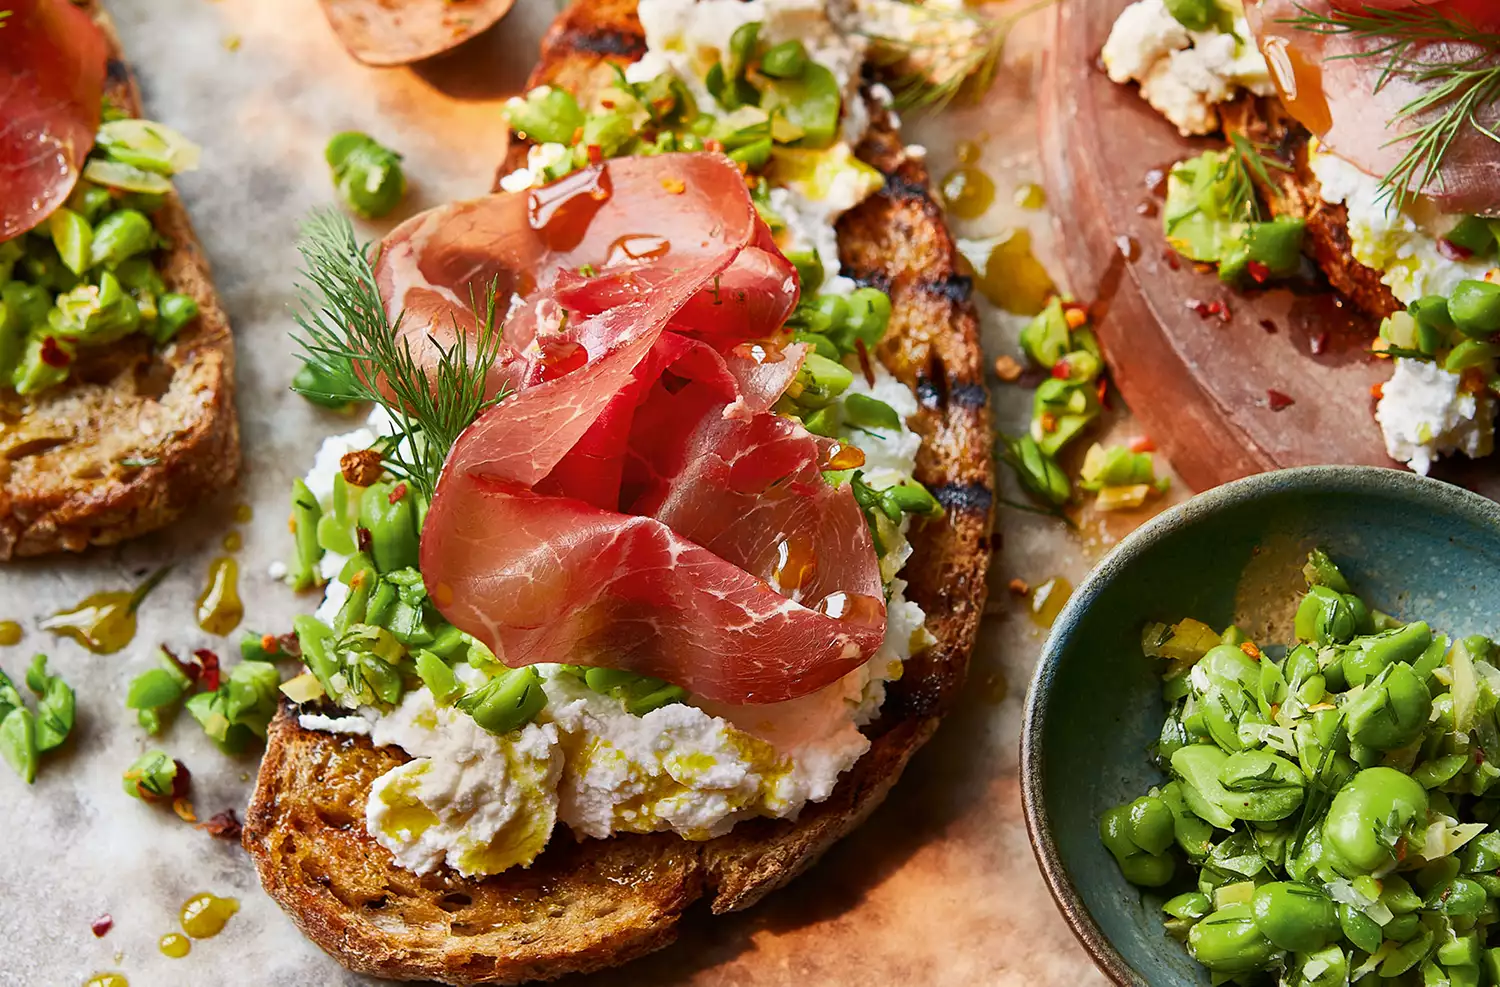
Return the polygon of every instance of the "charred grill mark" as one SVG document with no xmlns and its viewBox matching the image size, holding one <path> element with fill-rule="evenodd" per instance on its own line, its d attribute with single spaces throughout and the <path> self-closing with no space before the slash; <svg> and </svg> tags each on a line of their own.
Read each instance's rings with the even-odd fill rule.
<svg viewBox="0 0 1500 987">
<path fill-rule="evenodd" d="M 955 383 L 950 387 L 949 400 L 950 404 L 957 407 L 969 409 L 976 409 L 984 407 L 988 398 L 988 390 L 983 384 L 970 382 Z"/>
<path fill-rule="evenodd" d="M 920 405 L 930 408 L 946 408 L 950 398 L 948 373 L 940 355 L 934 351 L 930 356 L 928 373 L 918 376 L 915 389 Z"/>
<path fill-rule="evenodd" d="M 644 38 L 637 34 L 612 30 L 591 30 L 580 28 L 573 28 L 564 33 L 557 43 L 564 50 L 573 49 L 598 55 L 636 59 L 644 55 L 646 48 Z"/>
<path fill-rule="evenodd" d="M 943 404 L 942 393 L 938 383 L 924 376 L 917 379 L 915 387 L 915 392 L 919 402 L 923 407 L 932 408 L 939 408 Z"/>
<path fill-rule="evenodd" d="M 925 184 L 907 179 L 898 172 L 891 172 L 886 174 L 886 179 L 880 193 L 886 197 L 900 201 L 915 201 L 927 202 L 930 198 Z"/>
<path fill-rule="evenodd" d="M 944 276 L 918 282 L 918 286 L 921 290 L 947 299 L 957 304 L 962 304 L 968 301 L 972 295 L 973 281 L 971 277 L 950 273 Z"/>
<path fill-rule="evenodd" d="M 893 278 L 889 273 L 876 269 L 862 271 L 843 271 L 844 275 L 850 278 L 863 287 L 872 287 L 890 295 L 893 284 Z"/>
<path fill-rule="evenodd" d="M 982 484 L 963 483 L 950 484 L 929 488 L 931 493 L 948 511 L 969 512 L 987 515 L 992 505 L 993 495 L 989 487 Z"/>
</svg>

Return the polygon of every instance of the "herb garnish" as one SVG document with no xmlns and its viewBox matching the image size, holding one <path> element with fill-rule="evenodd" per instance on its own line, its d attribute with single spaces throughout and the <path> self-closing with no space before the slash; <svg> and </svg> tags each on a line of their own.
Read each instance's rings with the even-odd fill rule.
<svg viewBox="0 0 1500 987">
<path fill-rule="evenodd" d="M 351 221 L 331 210 L 320 210 L 305 222 L 298 248 L 303 257 L 305 283 L 299 283 L 300 310 L 295 318 L 302 332 L 293 334 L 308 362 L 346 393 L 380 404 L 390 414 L 395 431 L 381 446 L 386 468 L 431 500 L 446 455 L 459 435 L 479 414 L 508 395 L 507 387 L 491 397 L 486 394 L 487 377 L 498 358 L 503 340 L 496 313 L 497 283 L 489 284 L 483 306 L 471 297 L 474 311 L 484 313 L 473 342 L 460 330 L 455 343 L 446 349 L 432 341 L 440 356 L 431 378 L 415 360 L 408 342 L 399 338 L 402 315 L 389 319 L 375 281 L 373 245 L 359 245 Z"/>
<path fill-rule="evenodd" d="M 1444 160 L 1457 136 L 1469 127 L 1500 143 L 1500 135 L 1479 122 L 1479 112 L 1500 99 L 1500 34 L 1483 31 L 1463 16 L 1451 16 L 1429 5 L 1392 10 L 1367 6 L 1357 11 L 1332 8 L 1325 13 L 1316 13 L 1298 4 L 1303 15 L 1283 22 L 1316 34 L 1377 42 L 1370 50 L 1334 56 L 1340 59 L 1371 58 L 1385 60 L 1374 90 L 1377 94 L 1394 76 L 1431 89 L 1402 106 L 1391 124 L 1410 123 L 1411 127 L 1387 143 L 1412 141 L 1404 157 L 1381 179 L 1381 197 L 1400 210 L 1436 179 Z M 1421 50 L 1432 43 L 1463 44 L 1479 49 L 1473 55 L 1458 61 L 1435 61 L 1422 57 Z"/>
<path fill-rule="evenodd" d="M 916 31 L 913 37 L 892 37 L 868 31 L 864 33 L 875 46 L 870 61 L 885 68 L 912 67 L 890 83 L 897 108 L 942 110 L 968 85 L 973 93 L 983 93 L 990 88 L 1013 26 L 1025 16 L 1051 5 L 1055 0 L 1038 0 L 1002 17 L 989 17 L 964 10 L 923 6 L 919 0 L 901 0 L 934 25 L 932 31 Z"/>
</svg>

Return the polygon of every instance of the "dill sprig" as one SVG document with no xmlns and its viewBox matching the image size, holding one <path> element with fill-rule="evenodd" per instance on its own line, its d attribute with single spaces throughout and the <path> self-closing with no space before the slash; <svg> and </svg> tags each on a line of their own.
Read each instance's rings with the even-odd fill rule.
<svg viewBox="0 0 1500 987">
<path fill-rule="evenodd" d="M 1252 140 L 1243 134 L 1235 132 L 1229 135 L 1230 151 L 1220 168 L 1219 179 L 1229 181 L 1229 189 L 1226 201 L 1231 216 L 1247 215 L 1253 221 L 1263 221 L 1264 210 L 1256 190 L 1257 184 L 1271 195 L 1278 195 L 1278 188 L 1271 175 L 1272 171 L 1286 172 L 1290 170 L 1288 165 L 1270 155 L 1271 145 Z"/>
<path fill-rule="evenodd" d="M 1240 133 L 1230 132 L 1228 146 L 1213 174 L 1214 188 L 1222 188 L 1222 217 L 1232 222 L 1263 222 L 1267 216 L 1258 188 L 1279 199 L 1280 190 L 1272 175 L 1272 171 L 1289 172 L 1290 166 L 1271 155 L 1271 145 L 1253 140 Z M 1169 218 L 1166 229 L 1170 235 L 1185 219 L 1203 212 L 1201 203 Z M 1180 169 L 1173 174 L 1180 180 L 1191 182 L 1194 177 L 1190 171 Z"/>
<path fill-rule="evenodd" d="M 918 0 L 899 0 L 902 4 L 921 10 L 920 17 L 930 25 L 929 30 L 914 32 L 912 37 L 892 37 L 872 31 L 862 32 L 873 44 L 872 63 L 888 69 L 909 68 L 890 82 L 897 109 L 915 109 L 942 110 L 967 87 L 975 94 L 981 94 L 991 87 L 1011 31 L 1020 19 L 1052 4 L 1056 0 L 1039 0 L 996 19 L 965 10 L 927 7 Z"/>
<path fill-rule="evenodd" d="M 1377 94 L 1393 78 L 1402 77 L 1429 89 L 1404 105 L 1390 123 L 1409 127 L 1386 144 L 1410 141 L 1410 146 L 1399 162 L 1381 179 L 1381 198 L 1401 210 L 1435 180 L 1457 136 L 1470 128 L 1499 143 L 1500 135 L 1480 122 L 1480 112 L 1500 99 L 1500 34 L 1484 31 L 1463 16 L 1453 16 L 1428 5 L 1396 10 L 1371 7 L 1356 10 L 1333 9 L 1317 14 L 1298 4 L 1303 15 L 1283 21 L 1298 28 L 1326 36 L 1341 36 L 1374 43 L 1368 50 L 1334 56 L 1339 59 L 1384 59 L 1374 90 Z M 1423 57 L 1423 48 L 1438 42 L 1471 46 L 1475 53 L 1456 61 L 1438 61 Z"/>
<path fill-rule="evenodd" d="M 486 380 L 500 353 L 502 336 L 496 317 L 497 285 L 489 284 L 483 308 L 471 299 L 474 309 L 484 313 L 472 346 L 464 332 L 456 332 L 456 342 L 446 349 L 432 341 L 440 357 L 431 377 L 415 360 L 408 341 L 400 340 L 401 314 L 391 321 L 375 282 L 373 246 L 359 244 L 351 221 L 333 210 L 318 210 L 304 223 L 298 247 L 304 261 L 296 321 L 301 331 L 293 334 L 308 363 L 332 384 L 328 391 L 374 402 L 386 409 L 394 424 L 394 433 L 383 441 L 381 449 L 386 468 L 430 500 L 444 461 L 456 438 L 480 413 L 506 396 L 506 389 L 487 397 Z M 303 388 L 300 393 L 324 396 Z"/>
</svg>

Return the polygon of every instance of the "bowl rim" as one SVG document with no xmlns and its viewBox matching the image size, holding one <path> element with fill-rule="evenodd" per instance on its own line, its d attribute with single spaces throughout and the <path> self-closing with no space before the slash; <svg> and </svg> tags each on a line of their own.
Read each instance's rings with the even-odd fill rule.
<svg viewBox="0 0 1500 987">
<path fill-rule="evenodd" d="M 1271 471 L 1242 478 L 1195 495 L 1152 518 L 1126 536 L 1093 567 L 1058 614 L 1037 658 L 1025 701 L 1020 742 L 1021 795 L 1028 840 L 1052 898 L 1073 933 L 1099 969 L 1120 987 L 1151 987 L 1124 958 L 1099 928 L 1067 873 L 1057 849 L 1043 795 L 1044 776 L 1041 740 L 1060 654 L 1077 629 L 1084 612 L 1105 588 L 1124 575 L 1135 561 L 1164 537 L 1207 517 L 1268 496 L 1293 494 L 1299 491 L 1378 493 L 1442 504 L 1500 532 L 1500 504 L 1456 485 L 1396 468 L 1375 466 L 1317 465 Z"/>
</svg>

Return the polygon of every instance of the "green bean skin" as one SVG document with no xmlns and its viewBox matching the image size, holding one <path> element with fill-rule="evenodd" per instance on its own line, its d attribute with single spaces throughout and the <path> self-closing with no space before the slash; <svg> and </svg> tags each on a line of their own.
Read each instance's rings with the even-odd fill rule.
<svg viewBox="0 0 1500 987">
<path fill-rule="evenodd" d="M 1383 751 L 1404 747 L 1419 738 L 1428 724 L 1432 706 L 1430 693 L 1427 687 L 1406 663 L 1397 663 L 1386 666 L 1377 678 L 1367 684 L 1362 692 L 1345 707 L 1351 741 Z"/>
<path fill-rule="evenodd" d="M 299 477 L 293 481 L 292 508 L 292 526 L 296 550 L 288 575 L 288 581 L 293 590 L 303 590 L 320 582 L 318 566 L 325 552 L 317 542 L 317 527 L 322 511 L 317 499 Z"/>
<path fill-rule="evenodd" d="M 1242 974 L 1257 970 L 1268 964 L 1277 951 L 1275 945 L 1261 933 L 1250 905 L 1242 903 L 1222 907 L 1198 922 L 1189 933 L 1188 948 L 1194 959 L 1218 974 Z"/>
<path fill-rule="evenodd" d="M 1388 820 L 1398 834 L 1427 811 L 1428 801 L 1426 790 L 1409 776 L 1389 767 L 1372 767 L 1359 771 L 1335 796 L 1323 825 L 1323 835 L 1326 847 L 1342 865 L 1339 869 L 1352 875 L 1372 873 L 1393 863 L 1392 841 L 1382 846 L 1380 835 L 1369 825 L 1369 820 Z"/>
<path fill-rule="evenodd" d="M 1341 933 L 1336 905 L 1321 889 L 1293 882 L 1271 882 L 1256 889 L 1252 903 L 1256 924 L 1262 934 L 1280 949 L 1299 952 L 1310 952 L 1322 949 L 1337 938 Z"/>
<path fill-rule="evenodd" d="M 1448 298 L 1448 310 L 1454 324 L 1460 332 L 1472 337 L 1482 338 L 1500 330 L 1500 285 L 1478 280 L 1465 280 L 1458 283 Z"/>
<path fill-rule="evenodd" d="M 1350 686 L 1363 685 L 1389 665 L 1397 663 L 1413 664 L 1419 660 L 1432 642 L 1432 633 L 1425 621 L 1416 621 L 1397 630 L 1381 634 L 1346 653 L 1343 664 L 1346 680 Z"/>
<path fill-rule="evenodd" d="M 1173 816 L 1165 802 L 1158 798 L 1146 796 L 1131 802 L 1128 811 L 1128 828 L 1130 841 L 1148 854 L 1159 855 L 1174 843 L 1175 831 Z"/>
<path fill-rule="evenodd" d="M 419 539 L 415 505 L 415 495 L 405 484 L 382 481 L 370 486 L 360 499 L 359 526 L 370 532 L 371 552 L 378 571 L 387 572 L 418 565 L 419 557 Z"/>
</svg>

